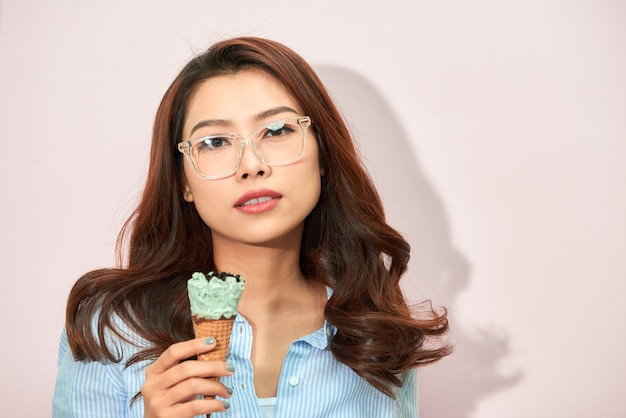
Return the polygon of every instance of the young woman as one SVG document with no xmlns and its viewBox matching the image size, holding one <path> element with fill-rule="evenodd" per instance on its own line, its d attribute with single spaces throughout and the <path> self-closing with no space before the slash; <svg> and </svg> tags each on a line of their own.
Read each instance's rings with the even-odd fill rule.
<svg viewBox="0 0 626 418">
<path fill-rule="evenodd" d="M 445 356 L 451 349 L 439 338 L 449 329 L 445 310 L 412 312 L 398 285 L 409 258 L 409 244 L 386 223 L 381 201 L 355 150 L 352 140 L 339 112 L 310 66 L 296 53 L 277 42 L 256 38 L 237 38 L 218 43 L 189 62 L 165 93 L 155 119 L 148 177 L 139 205 L 124 227 L 118 241 L 118 268 L 95 270 L 78 279 L 69 296 L 66 325 L 60 344 L 59 371 L 53 405 L 54 417 L 191 417 L 213 413 L 221 417 L 417 417 L 415 368 Z M 215 338 L 194 339 L 186 286 L 192 272 L 213 270 L 242 275 L 246 283 L 232 335 L 228 362 L 199 362 L 194 357 L 215 348 Z"/>
</svg>

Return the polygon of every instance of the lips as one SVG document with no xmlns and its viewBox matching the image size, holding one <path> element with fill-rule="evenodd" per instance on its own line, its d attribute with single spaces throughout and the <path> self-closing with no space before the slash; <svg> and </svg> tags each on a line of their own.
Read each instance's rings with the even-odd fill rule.
<svg viewBox="0 0 626 418">
<path fill-rule="evenodd" d="M 235 207 L 247 207 L 255 205 L 261 205 L 265 204 L 270 201 L 275 199 L 279 199 L 283 196 L 276 191 L 269 189 L 261 189 L 244 193 L 234 204 Z"/>
</svg>

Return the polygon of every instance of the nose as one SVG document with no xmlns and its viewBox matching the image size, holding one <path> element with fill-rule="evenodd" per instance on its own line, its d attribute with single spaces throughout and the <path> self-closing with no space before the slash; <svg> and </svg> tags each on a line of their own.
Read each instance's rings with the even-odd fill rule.
<svg viewBox="0 0 626 418">
<path fill-rule="evenodd" d="M 268 165 L 264 163 L 261 155 L 253 142 L 246 141 L 242 144 L 241 154 L 242 152 L 240 163 L 237 171 L 236 176 L 239 181 L 246 179 L 252 176 L 265 176 L 270 174 L 271 169 Z"/>
</svg>

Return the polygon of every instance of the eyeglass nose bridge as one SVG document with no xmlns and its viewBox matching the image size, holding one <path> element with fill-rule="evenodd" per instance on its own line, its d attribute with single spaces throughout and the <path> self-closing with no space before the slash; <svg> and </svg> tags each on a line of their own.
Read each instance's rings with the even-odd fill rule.
<svg viewBox="0 0 626 418">
<path fill-rule="evenodd" d="M 235 171 L 239 170 L 246 145 L 250 146 L 250 147 L 258 159 L 265 165 L 269 166 L 268 162 L 265 159 L 262 155 L 256 144 L 254 140 L 244 139 L 252 136 L 252 134 L 244 137 L 239 137 L 239 146 L 237 156 L 237 161 Z"/>
</svg>

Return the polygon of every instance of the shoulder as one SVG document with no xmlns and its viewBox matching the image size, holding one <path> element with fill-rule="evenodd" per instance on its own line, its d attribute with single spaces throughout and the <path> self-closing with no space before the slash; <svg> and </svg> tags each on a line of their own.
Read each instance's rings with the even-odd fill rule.
<svg viewBox="0 0 626 418">
<path fill-rule="evenodd" d="M 110 350 L 116 359 L 116 361 L 112 361 L 105 359 L 100 359 L 94 362 L 105 364 L 119 364 L 123 365 L 133 356 L 140 351 L 150 347 L 151 343 L 134 331 L 117 315 L 111 316 L 110 325 L 100 330 L 99 317 L 99 313 L 91 318 L 91 332 L 100 341 L 100 345 L 105 345 L 108 350 Z M 58 366 L 61 367 L 64 360 L 69 358 L 74 359 L 68 335 L 67 329 L 64 327 L 61 333 L 59 344 L 59 349 Z M 93 362 L 89 360 L 79 362 L 84 363 Z M 101 333 L 102 338 L 99 337 Z"/>
<path fill-rule="evenodd" d="M 397 394 L 397 417 L 407 418 L 418 417 L 418 392 L 417 369 L 413 369 L 401 375 L 402 383 L 402 387 L 399 388 Z"/>
<path fill-rule="evenodd" d="M 53 399 L 53 417 L 79 416 L 84 418 L 108 416 L 113 417 L 141 417 L 144 411 L 137 411 L 143 408 L 142 402 L 136 402 L 129 408 L 133 396 L 140 391 L 145 377 L 144 372 L 146 364 L 135 364 L 129 368 L 125 366 L 127 359 L 139 350 L 139 348 L 111 334 L 107 335 L 107 340 L 123 357 L 122 362 L 100 361 L 79 361 L 74 358 L 69 346 L 65 328 L 61 335 L 59 347 L 58 369 Z M 110 411 L 105 416 L 102 411 Z"/>
</svg>

